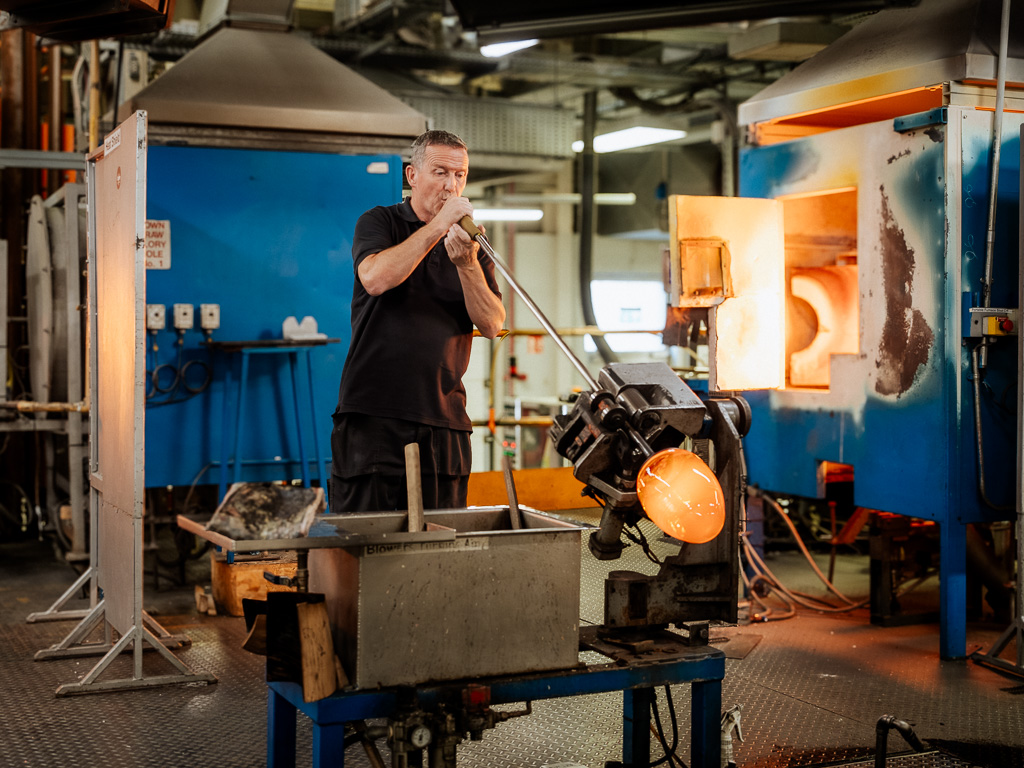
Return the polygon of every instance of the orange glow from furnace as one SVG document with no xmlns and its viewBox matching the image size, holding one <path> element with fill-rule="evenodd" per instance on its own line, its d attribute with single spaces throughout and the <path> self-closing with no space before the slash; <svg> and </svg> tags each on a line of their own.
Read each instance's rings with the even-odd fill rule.
<svg viewBox="0 0 1024 768">
<path fill-rule="evenodd" d="M 713 539 L 721 532 L 725 522 L 725 501 L 722 489 L 714 473 L 700 458 L 690 451 L 679 448 L 671 448 L 657 453 L 649 458 L 641 468 L 637 481 L 637 492 L 641 505 L 649 519 L 669 536 L 688 543 L 704 543 Z"/>
<path fill-rule="evenodd" d="M 776 200 L 675 195 L 670 206 L 674 227 L 672 273 L 674 306 L 712 305 L 709 315 L 709 386 L 715 390 L 733 390 L 779 388 L 785 384 L 785 288 L 783 208 Z M 702 256 L 710 260 L 720 259 L 722 294 L 712 302 L 698 302 L 682 288 L 688 285 L 684 272 L 700 272 L 698 260 Z M 687 244 L 721 242 L 721 248 L 689 248 Z M 717 277 L 716 260 L 704 271 Z"/>
</svg>

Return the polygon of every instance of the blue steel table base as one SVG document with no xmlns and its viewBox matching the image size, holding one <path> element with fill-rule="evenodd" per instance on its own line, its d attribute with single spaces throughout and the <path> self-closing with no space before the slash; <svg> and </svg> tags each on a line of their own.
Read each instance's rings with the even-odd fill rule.
<svg viewBox="0 0 1024 768">
<path fill-rule="evenodd" d="M 317 480 L 324 489 L 325 497 L 328 492 L 316 426 L 316 404 L 314 392 L 314 382 L 310 352 L 317 347 L 303 346 L 299 347 L 244 347 L 224 351 L 228 353 L 238 353 L 240 357 L 238 395 L 235 410 L 234 450 L 233 457 L 230 461 L 227 452 L 229 436 L 229 408 L 225 405 L 223 412 L 222 442 L 218 499 L 223 499 L 227 489 L 228 463 L 232 464 L 232 483 L 240 482 L 243 463 L 241 453 L 243 420 L 250 354 L 288 354 L 301 477 L 304 487 L 310 487 L 311 481 L 304 440 L 297 375 L 298 357 L 301 353 L 305 358 L 309 388 L 309 404 L 313 420 L 312 427 Z M 225 393 L 230 392 L 232 367 L 230 359 L 226 367 Z"/>
<path fill-rule="evenodd" d="M 684 656 L 621 666 L 614 664 L 583 665 L 572 669 L 535 674 L 475 680 L 471 683 L 489 687 L 492 704 L 512 703 L 618 691 L 623 691 L 623 761 L 626 766 L 648 766 L 650 762 L 652 704 L 659 686 L 691 683 L 691 723 L 690 768 L 720 768 L 721 683 L 725 672 L 725 655 L 720 651 L 703 646 Z M 286 682 L 268 682 L 267 768 L 294 768 L 296 754 L 296 712 L 301 711 L 312 720 L 312 764 L 315 768 L 344 767 L 345 725 L 353 721 L 394 716 L 399 705 L 398 692 L 392 689 L 342 692 L 313 703 L 304 703 L 301 684 Z M 468 686 L 468 682 L 430 685 L 417 690 L 419 708 L 429 711 L 451 691 Z"/>
</svg>

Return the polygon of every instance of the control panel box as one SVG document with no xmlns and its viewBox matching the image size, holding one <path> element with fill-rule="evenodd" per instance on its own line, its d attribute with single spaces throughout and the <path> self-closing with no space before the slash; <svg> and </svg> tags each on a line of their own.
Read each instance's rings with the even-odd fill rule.
<svg viewBox="0 0 1024 768">
<path fill-rule="evenodd" d="M 220 308 L 219 304 L 211 304 L 205 303 L 200 305 L 200 327 L 205 330 L 217 330 L 220 326 Z"/>
<path fill-rule="evenodd" d="M 166 328 L 166 309 L 164 304 L 146 304 L 146 328 L 150 331 L 157 331 Z"/>
<path fill-rule="evenodd" d="M 1017 335 L 1017 329 L 1019 321 L 1019 310 L 1015 309 L 976 307 L 971 307 L 969 311 L 970 324 L 969 329 L 969 336 L 972 337 Z"/>
<path fill-rule="evenodd" d="M 194 318 L 193 314 L 194 310 L 193 305 L 189 304 L 176 304 L 173 305 L 173 319 L 175 329 L 182 330 L 187 330 L 193 328 L 194 324 Z"/>
</svg>

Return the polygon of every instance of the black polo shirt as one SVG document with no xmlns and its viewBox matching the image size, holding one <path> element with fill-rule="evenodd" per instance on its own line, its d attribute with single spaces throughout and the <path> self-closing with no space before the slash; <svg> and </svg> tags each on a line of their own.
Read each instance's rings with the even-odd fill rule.
<svg viewBox="0 0 1024 768">
<path fill-rule="evenodd" d="M 363 214 L 356 224 L 352 252 L 356 272 L 351 307 L 352 337 L 342 376 L 336 413 L 357 413 L 394 418 L 461 431 L 471 431 L 472 426 L 466 410 L 466 395 L 462 380 L 469 363 L 473 325 L 467 311 L 458 272 L 448 255 L 442 238 L 403 283 L 375 297 L 366 292 L 358 276 L 358 268 L 363 259 L 403 241 L 423 226 L 408 200 L 394 206 L 377 206 Z M 500 297 L 493 266 L 487 259 L 481 261 L 489 288 Z"/>
</svg>

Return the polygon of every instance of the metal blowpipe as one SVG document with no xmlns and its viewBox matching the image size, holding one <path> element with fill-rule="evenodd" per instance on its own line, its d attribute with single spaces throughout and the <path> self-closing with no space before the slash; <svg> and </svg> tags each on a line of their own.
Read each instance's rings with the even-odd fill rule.
<svg viewBox="0 0 1024 768">
<path fill-rule="evenodd" d="M 459 223 L 461 227 L 479 244 L 481 248 L 491 259 L 497 270 L 519 296 L 536 317 L 545 331 L 549 334 L 556 344 L 585 379 L 590 389 L 595 391 L 599 389 L 599 385 L 589 372 L 585 366 L 568 346 L 540 309 L 512 275 L 500 256 L 496 253 L 486 237 L 469 216 L 464 216 Z"/>
</svg>

